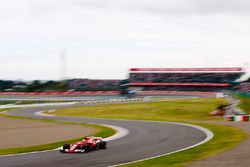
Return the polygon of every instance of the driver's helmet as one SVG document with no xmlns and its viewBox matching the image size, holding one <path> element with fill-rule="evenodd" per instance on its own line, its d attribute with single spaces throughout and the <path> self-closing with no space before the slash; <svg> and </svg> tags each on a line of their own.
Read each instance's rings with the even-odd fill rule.
<svg viewBox="0 0 250 167">
<path fill-rule="evenodd" d="M 83 139 L 87 140 L 90 140 L 90 137 L 87 136 Z"/>
</svg>

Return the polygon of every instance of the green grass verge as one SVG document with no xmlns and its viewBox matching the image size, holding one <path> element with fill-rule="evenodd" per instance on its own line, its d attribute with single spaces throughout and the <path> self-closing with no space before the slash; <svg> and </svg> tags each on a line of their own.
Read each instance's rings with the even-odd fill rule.
<svg viewBox="0 0 250 167">
<path fill-rule="evenodd" d="M 3 105 L 15 103 L 17 101 L 0 101 L 0 105 Z"/>
<path fill-rule="evenodd" d="M 209 129 L 215 134 L 214 138 L 208 142 L 204 144 L 197 147 L 180 152 L 173 154 L 140 162 L 130 164 L 126 165 L 122 165 L 122 166 L 131 167 L 145 167 L 143 166 L 152 167 L 182 167 L 194 161 L 200 160 L 205 158 L 209 156 L 215 155 L 217 153 L 225 151 L 238 145 L 242 140 L 246 138 L 246 137 L 245 133 L 238 129 L 232 127 L 207 124 L 202 123 L 196 124 L 198 123 L 191 123 L 193 124 L 208 128 Z M 227 137 L 230 136 L 230 138 Z"/>
<path fill-rule="evenodd" d="M 237 145 L 246 138 L 246 134 L 240 130 L 236 128 L 227 126 L 215 125 L 204 123 L 198 123 L 194 121 L 200 121 L 215 120 L 213 119 L 219 120 L 223 119 L 216 117 L 216 118 L 207 116 L 212 111 L 219 105 L 228 103 L 226 99 L 204 98 L 202 99 L 180 100 L 172 101 L 154 102 L 150 102 L 127 104 L 119 104 L 105 105 L 91 106 L 79 107 L 68 109 L 60 109 L 56 110 L 53 114 L 66 116 L 73 116 L 88 117 L 101 118 L 124 119 L 152 120 L 157 121 L 175 121 L 189 123 L 199 125 L 209 129 L 215 134 L 215 137 L 209 142 L 197 147 L 184 151 L 170 155 L 124 166 L 135 167 L 142 166 L 159 167 L 163 167 L 167 166 L 172 167 L 180 167 L 185 165 L 191 162 L 202 159 L 215 154 L 229 149 Z"/>
<path fill-rule="evenodd" d="M 0 109 L 0 113 L 6 111 L 8 109 Z"/>
<path fill-rule="evenodd" d="M 0 109 L 0 113 L 8 110 L 11 110 L 13 108 L 3 108 L 5 109 Z"/>
<path fill-rule="evenodd" d="M 147 120 L 170 121 L 176 121 L 199 120 L 214 120 L 214 117 L 208 117 L 208 114 L 215 109 L 218 105 L 227 103 L 226 99 L 204 98 L 199 99 L 180 100 L 170 101 L 150 102 L 146 102 L 127 104 L 108 104 L 110 105 L 105 104 L 94 106 L 88 106 L 71 108 L 57 109 L 53 114 L 64 116 L 75 116 L 86 117 L 99 118 L 128 119 Z M 220 117 L 216 117 L 216 119 L 221 119 Z"/>
<path fill-rule="evenodd" d="M 32 146 L 15 148 L 4 149 L 0 149 L 0 155 L 14 154 L 21 153 L 31 152 L 36 151 L 40 151 L 54 149 L 60 147 L 65 143 L 73 143 L 77 141 L 83 139 L 81 138 L 74 138 L 76 139 L 67 140 L 51 143 L 44 144 Z M 91 127 L 96 129 L 94 133 L 88 135 L 93 136 L 99 136 L 105 138 L 111 136 L 115 134 L 115 130 L 114 130 L 110 128 L 98 125 L 92 124 L 81 123 L 65 122 L 50 120 L 45 120 L 33 118 L 25 118 L 16 116 L 12 116 L 2 115 L 0 116 L 18 119 L 22 119 L 33 120 L 44 122 L 52 122 L 66 124 L 79 124 L 86 127 Z"/>
<path fill-rule="evenodd" d="M 236 97 L 242 102 L 238 105 L 239 108 L 243 110 L 246 114 L 250 114 L 250 98 L 239 96 Z"/>
</svg>

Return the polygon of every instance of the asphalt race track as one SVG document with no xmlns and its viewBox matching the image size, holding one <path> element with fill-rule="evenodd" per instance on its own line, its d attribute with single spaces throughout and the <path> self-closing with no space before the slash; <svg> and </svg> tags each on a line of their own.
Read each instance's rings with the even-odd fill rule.
<svg viewBox="0 0 250 167">
<path fill-rule="evenodd" d="M 55 150 L 51 151 L 28 154 L 23 155 L 5 156 L 0 157 L 0 166 L 9 167 L 46 167 L 44 166 L 52 167 L 56 166 L 65 167 L 99 167 L 110 166 L 128 162 L 147 158 L 175 151 L 194 145 L 201 142 L 207 138 L 207 135 L 201 130 L 188 126 L 178 124 L 154 122 L 131 121 L 100 119 L 94 119 L 71 117 L 61 117 L 57 116 L 53 117 L 44 117 L 33 114 L 36 112 L 53 108 L 59 108 L 58 106 L 54 107 L 50 106 L 51 107 L 43 107 L 20 109 L 8 111 L 8 114 L 29 117 L 33 117 L 47 119 L 54 119 L 59 120 L 87 122 L 90 123 L 106 124 L 123 127 L 129 130 L 129 134 L 124 137 L 108 142 L 108 148 L 104 150 L 99 150 L 81 154 L 65 154 Z"/>
</svg>

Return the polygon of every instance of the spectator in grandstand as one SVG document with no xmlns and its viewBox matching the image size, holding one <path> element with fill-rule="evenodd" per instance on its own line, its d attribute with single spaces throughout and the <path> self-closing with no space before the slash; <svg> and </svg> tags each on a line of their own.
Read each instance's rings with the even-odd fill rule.
<svg viewBox="0 0 250 167">
<path fill-rule="evenodd" d="M 167 82 L 165 83 L 180 82 L 194 82 L 201 83 L 199 82 L 218 83 L 225 83 L 232 82 L 239 78 L 239 73 L 130 73 L 130 82 L 134 82 L 132 83 L 139 82 L 157 82 L 162 83 Z"/>
</svg>

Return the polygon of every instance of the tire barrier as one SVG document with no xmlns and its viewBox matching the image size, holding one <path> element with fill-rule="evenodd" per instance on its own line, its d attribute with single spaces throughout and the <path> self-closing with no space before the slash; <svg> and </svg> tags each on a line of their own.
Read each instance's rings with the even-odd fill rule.
<svg viewBox="0 0 250 167">
<path fill-rule="evenodd" d="M 250 122 L 250 115 L 227 115 L 223 117 L 226 118 L 224 119 L 228 121 L 241 122 Z"/>
</svg>

